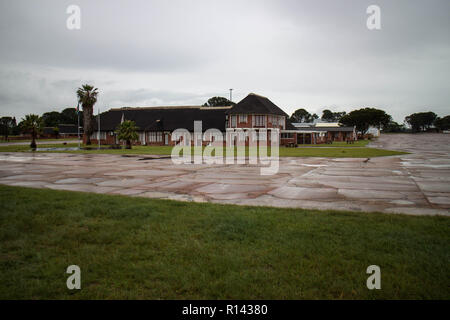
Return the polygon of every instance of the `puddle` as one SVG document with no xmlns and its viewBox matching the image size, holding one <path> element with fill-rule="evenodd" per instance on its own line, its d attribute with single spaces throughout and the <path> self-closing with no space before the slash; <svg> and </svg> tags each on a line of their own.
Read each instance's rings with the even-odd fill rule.
<svg viewBox="0 0 450 320">
<path fill-rule="evenodd" d="M 53 148 L 37 148 L 36 151 L 72 151 L 79 150 L 79 148 L 77 147 L 55 147 Z"/>
<path fill-rule="evenodd" d="M 149 157 L 139 158 L 138 160 L 142 161 L 143 160 L 152 160 L 167 159 L 171 159 L 171 156 L 164 156 L 160 157 Z"/>
<path fill-rule="evenodd" d="M 15 156 L 6 155 L 4 156 L 0 156 L 0 161 L 20 162 L 25 162 L 35 160 L 47 160 L 52 159 L 54 158 L 42 156 L 39 155 L 39 156 L 25 157 Z"/>
<path fill-rule="evenodd" d="M 302 166 L 311 167 L 325 167 L 329 165 L 319 164 L 301 164 Z"/>
<path fill-rule="evenodd" d="M 433 168 L 437 169 L 438 168 L 450 168 L 450 165 L 448 164 L 431 164 L 417 163 L 405 162 L 401 162 L 402 165 L 406 167 L 420 167 Z"/>
</svg>

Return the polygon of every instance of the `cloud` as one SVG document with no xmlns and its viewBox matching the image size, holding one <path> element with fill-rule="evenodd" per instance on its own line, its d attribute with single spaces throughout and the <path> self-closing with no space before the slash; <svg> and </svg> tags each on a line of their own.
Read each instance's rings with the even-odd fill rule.
<svg viewBox="0 0 450 320">
<path fill-rule="evenodd" d="M 233 97 L 236 102 L 250 92 L 260 93 L 268 97 L 290 114 L 299 106 L 320 114 L 324 106 L 346 111 L 363 106 L 377 106 L 392 114 L 397 121 L 402 121 L 405 115 L 422 110 L 432 110 L 441 115 L 448 114 L 449 91 L 447 78 L 450 67 L 450 42 L 448 38 L 450 1 L 376 1 L 381 8 L 382 31 L 369 31 L 366 27 L 366 8 L 373 2 L 368 0 L 336 1 L 255 1 L 181 1 L 130 1 L 81 0 L 77 2 L 81 9 L 81 30 L 70 31 L 66 27 L 66 9 L 73 1 L 31 1 L 17 0 L 0 2 L 0 86 L 0 106 L 2 114 L 38 113 L 74 105 L 76 101 L 74 92 L 82 83 L 91 83 L 100 88 L 98 106 L 102 108 L 130 105 L 201 104 L 214 95 L 228 96 L 228 88 L 234 88 Z"/>
</svg>

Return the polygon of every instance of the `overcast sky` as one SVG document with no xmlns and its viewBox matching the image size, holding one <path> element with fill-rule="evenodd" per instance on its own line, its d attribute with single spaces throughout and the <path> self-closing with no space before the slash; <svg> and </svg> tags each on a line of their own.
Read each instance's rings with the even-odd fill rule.
<svg viewBox="0 0 450 320">
<path fill-rule="evenodd" d="M 238 101 L 251 92 L 266 96 L 289 114 L 301 107 L 320 115 L 324 107 L 339 112 L 367 106 L 382 108 L 400 122 L 410 113 L 431 110 L 441 116 L 450 114 L 450 1 L 383 1 L 379 0 L 331 1 L 290 1 L 202 0 L 126 1 L 0 0 L 0 116 L 10 115 L 20 118 L 29 113 L 41 113 L 76 106 L 76 89 L 85 82 L 99 87 L 100 94 L 97 106 L 104 110 L 114 107 L 203 104 L 210 96 L 229 96 L 228 88 L 233 88 L 233 101 Z M 66 8 L 73 3 L 81 8 L 81 30 L 68 30 Z M 381 8 L 381 30 L 368 30 L 366 8 L 374 3 Z"/>
</svg>

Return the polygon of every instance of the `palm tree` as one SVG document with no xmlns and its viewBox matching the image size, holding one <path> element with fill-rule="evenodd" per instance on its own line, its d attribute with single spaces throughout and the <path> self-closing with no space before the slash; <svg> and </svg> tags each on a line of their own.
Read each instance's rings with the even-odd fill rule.
<svg viewBox="0 0 450 320">
<path fill-rule="evenodd" d="M 90 85 L 86 84 L 79 88 L 78 88 L 77 92 L 78 102 L 82 105 L 83 113 L 84 134 L 86 135 L 86 144 L 91 146 L 91 142 L 90 138 L 93 131 L 93 109 L 94 105 L 97 101 L 98 89 Z"/>
<path fill-rule="evenodd" d="M 136 131 L 138 130 L 138 128 L 135 124 L 135 122 L 128 120 L 121 122 L 121 124 L 117 127 L 117 131 L 118 139 L 121 140 L 125 140 L 126 142 L 126 149 L 131 149 L 131 141 L 136 140 L 138 139 L 138 135 Z"/>
<path fill-rule="evenodd" d="M 32 143 L 31 141 L 30 147 L 34 150 L 37 148 L 36 141 L 37 134 L 41 133 L 44 123 L 43 119 L 37 115 L 33 114 L 28 114 L 30 115 L 26 115 L 24 119 L 22 119 L 21 126 L 22 130 L 31 134 L 32 138 Z"/>
</svg>

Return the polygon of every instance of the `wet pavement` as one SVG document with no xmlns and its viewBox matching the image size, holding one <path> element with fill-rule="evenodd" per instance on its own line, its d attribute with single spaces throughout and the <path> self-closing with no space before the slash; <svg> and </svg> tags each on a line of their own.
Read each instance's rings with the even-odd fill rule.
<svg viewBox="0 0 450 320">
<path fill-rule="evenodd" d="M 52 153 L 0 153 L 0 184 L 66 190 L 191 201 L 266 206 L 359 211 L 370 211 L 419 215 L 450 215 L 450 134 L 392 134 L 383 136 L 377 141 L 370 144 L 374 147 L 412 152 L 406 155 L 367 159 L 344 158 L 280 158 L 280 170 L 276 175 L 268 176 L 260 175 L 260 167 L 253 165 L 208 165 L 190 164 L 174 165 L 168 157 L 148 156 L 95 155 Z"/>
</svg>

